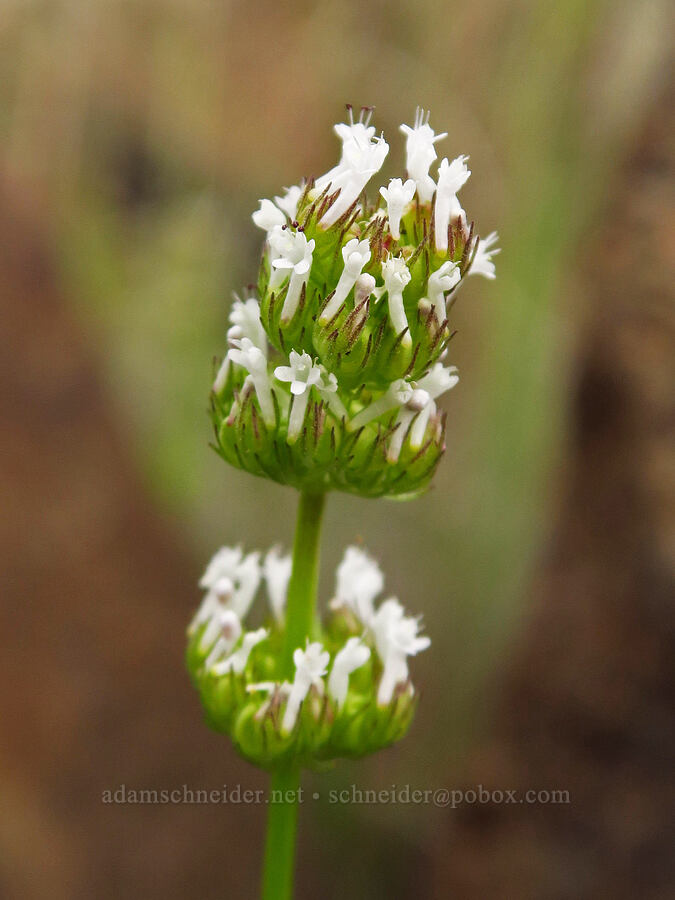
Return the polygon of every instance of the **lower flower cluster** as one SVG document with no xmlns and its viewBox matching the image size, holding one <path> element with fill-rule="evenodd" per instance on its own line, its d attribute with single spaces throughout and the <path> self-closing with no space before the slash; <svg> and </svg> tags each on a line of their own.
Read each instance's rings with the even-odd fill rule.
<svg viewBox="0 0 675 900">
<path fill-rule="evenodd" d="M 394 596 L 374 605 L 385 583 L 378 565 L 361 549 L 349 546 L 337 570 L 335 594 L 329 605 L 329 615 L 303 647 L 294 648 L 292 679 L 286 680 L 279 674 L 285 635 L 284 620 L 291 561 L 274 547 L 261 562 L 259 553 L 224 547 L 214 556 L 200 582 L 206 594 L 188 629 L 187 667 L 199 693 L 208 723 L 217 731 L 228 734 L 241 755 L 257 765 L 271 769 L 291 760 L 308 767 L 319 767 L 341 757 L 356 757 L 371 753 L 404 737 L 413 716 L 416 700 L 408 669 L 408 658 L 429 647 L 429 638 L 419 634 L 420 621 L 408 615 Z M 268 605 L 265 625 L 249 630 L 246 623 L 261 582 L 265 582 Z"/>
</svg>

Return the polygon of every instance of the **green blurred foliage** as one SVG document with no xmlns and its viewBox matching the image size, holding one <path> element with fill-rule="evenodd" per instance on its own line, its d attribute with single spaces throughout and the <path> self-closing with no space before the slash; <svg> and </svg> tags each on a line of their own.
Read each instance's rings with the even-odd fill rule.
<svg viewBox="0 0 675 900">
<path fill-rule="evenodd" d="M 641 119 L 643 102 L 658 81 L 667 37 L 667 3 L 572 0 L 562 4 L 525 0 L 461 3 L 306 2 L 291 5 L 184 0 L 5 1 L 0 12 L 0 121 L 3 165 L 47 201 L 50 231 L 70 296 L 105 371 L 110 399 L 158 502 L 179 521 L 198 565 L 221 542 L 243 541 L 250 547 L 291 541 L 295 499 L 291 491 L 229 469 L 209 449 L 207 404 L 214 357 L 222 354 L 230 294 L 256 277 L 260 235 L 249 220 L 259 198 L 333 165 L 338 147 L 330 126 L 343 117 L 343 103 L 371 104 L 392 148 L 383 175 L 401 174 L 404 155 L 397 125 L 412 118 L 417 104 L 430 108 L 435 129 L 449 131 L 441 154 L 470 153 L 473 174 L 462 200 L 483 234 L 498 227 L 502 243 L 497 282 L 466 287 L 454 314 L 455 337 L 449 361 L 459 366 L 463 381 L 448 397 L 448 451 L 431 494 L 408 505 L 334 496 L 328 505 L 322 595 L 328 600 L 334 567 L 347 543 L 359 537 L 383 562 L 389 587 L 413 610 L 423 611 L 435 648 L 414 668 L 424 696 L 412 738 L 359 777 L 386 783 L 423 762 L 425 786 L 446 778 L 490 706 L 487 680 L 524 608 L 525 584 L 549 528 L 558 470 L 564 463 L 564 412 L 573 379 L 569 361 L 584 312 L 576 274 L 584 239 L 601 208 L 609 178 Z M 341 809 L 342 817 L 379 817 L 383 810 Z M 409 809 L 396 818 L 397 827 L 416 828 Z M 336 784 L 355 777 L 349 765 L 335 775 Z M 434 819 L 423 809 L 425 829 Z"/>
</svg>

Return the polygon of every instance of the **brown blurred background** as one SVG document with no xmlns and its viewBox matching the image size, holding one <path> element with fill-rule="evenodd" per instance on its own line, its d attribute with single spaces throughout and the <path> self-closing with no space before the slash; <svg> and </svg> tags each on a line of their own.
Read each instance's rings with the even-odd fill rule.
<svg viewBox="0 0 675 900">
<path fill-rule="evenodd" d="M 338 148 L 331 127 L 347 102 L 372 105 L 392 148 L 384 175 L 402 174 L 403 152 L 395 131 L 419 104 L 431 108 L 435 129 L 449 131 L 442 153 L 470 153 L 473 174 L 462 198 L 483 232 L 499 227 L 498 281 L 471 285 L 455 310 L 453 352 L 463 380 L 449 398 L 448 451 L 431 494 L 408 505 L 331 496 L 324 538 L 322 597 L 330 597 L 333 569 L 347 543 L 359 537 L 382 561 L 389 589 L 424 614 L 433 649 L 414 663 L 423 701 L 408 740 L 375 758 L 306 779 L 325 799 L 302 808 L 298 897 L 411 898 L 666 898 L 675 892 L 669 825 L 674 819 L 673 576 L 675 565 L 673 422 L 674 131 L 667 2 L 483 0 L 473 3 L 238 3 L 225 0 L 5 0 L 0 7 L 0 394 L 2 505 L 0 516 L 0 896 L 12 898 L 250 898 L 256 892 L 265 809 L 256 806 L 106 805 L 101 792 L 115 788 L 264 787 L 265 779 L 205 728 L 182 666 L 184 627 L 195 604 L 200 567 L 221 542 L 291 543 L 294 493 L 227 468 L 208 448 L 207 396 L 214 355 L 222 353 L 231 293 L 254 277 L 260 238 L 249 219 L 258 199 L 332 165 Z M 561 789 L 571 794 L 565 805 L 334 805 L 326 791 L 354 783 L 361 787 Z"/>
</svg>

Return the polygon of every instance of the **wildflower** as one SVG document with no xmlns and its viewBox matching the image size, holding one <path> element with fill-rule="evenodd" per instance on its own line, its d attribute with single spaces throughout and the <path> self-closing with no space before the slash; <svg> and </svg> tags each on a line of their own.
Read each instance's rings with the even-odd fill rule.
<svg viewBox="0 0 675 900">
<path fill-rule="evenodd" d="M 269 234 L 276 227 L 286 225 L 287 220 L 285 215 L 279 207 L 269 199 L 261 199 L 259 209 L 252 214 L 252 219 L 255 225 L 265 231 Z"/>
<path fill-rule="evenodd" d="M 229 315 L 232 326 L 228 331 L 228 340 L 233 341 L 246 337 L 259 349 L 267 356 L 268 343 L 267 336 L 261 321 L 259 301 L 251 296 L 243 301 L 236 297 Z"/>
<path fill-rule="evenodd" d="M 249 338 L 244 338 L 233 341 L 234 346 L 229 350 L 228 354 L 232 361 L 246 369 L 250 374 L 262 415 L 266 425 L 271 426 L 275 423 L 275 413 L 269 376 L 267 366 L 267 359 L 265 353 L 253 344 Z"/>
<path fill-rule="evenodd" d="M 288 585 L 290 578 L 292 566 L 292 560 L 290 555 L 282 555 L 278 547 L 274 547 L 269 550 L 264 559 L 263 566 L 263 572 L 267 588 L 269 603 L 274 617 L 279 624 L 283 621 L 287 595 Z"/>
<path fill-rule="evenodd" d="M 299 435 L 303 424 L 311 387 L 319 383 L 322 375 L 320 367 L 314 364 L 310 356 L 305 352 L 299 354 L 296 350 L 291 350 L 289 359 L 290 365 L 277 367 L 274 372 L 275 377 L 280 381 L 290 383 L 290 390 L 293 397 L 293 402 L 288 420 L 287 439 L 288 443 L 293 443 Z"/>
<path fill-rule="evenodd" d="M 408 670 L 407 657 L 421 652 L 430 645 L 430 638 L 419 635 L 419 619 L 405 616 L 403 608 L 396 598 L 390 598 L 381 605 L 375 615 L 372 628 L 378 653 L 383 664 L 383 670 L 378 691 L 377 700 L 379 705 L 386 706 L 391 702 L 396 687 L 408 681 Z"/>
<path fill-rule="evenodd" d="M 495 266 L 491 258 L 500 252 L 500 248 L 494 247 L 498 239 L 498 232 L 492 232 L 483 239 L 476 237 L 473 243 L 473 247 L 477 246 L 474 258 L 468 273 L 480 275 L 491 280 L 496 278 Z"/>
<path fill-rule="evenodd" d="M 436 186 L 429 173 L 430 164 L 438 157 L 434 144 L 447 136 L 447 133 L 436 135 L 428 123 L 429 115 L 418 107 L 416 113 L 415 124 L 412 128 L 405 124 L 400 126 L 400 131 L 406 135 L 406 168 L 408 174 L 416 183 L 418 197 L 421 204 L 430 203 Z"/>
<path fill-rule="evenodd" d="M 446 157 L 441 162 L 438 172 L 439 176 L 436 194 L 434 215 L 435 243 L 437 252 L 446 252 L 448 248 L 448 230 L 451 223 L 458 219 L 466 230 L 466 216 L 457 197 L 458 192 L 468 179 L 471 173 L 466 166 L 467 156 L 459 156 L 449 164 Z"/>
<path fill-rule="evenodd" d="M 403 443 L 408 432 L 411 422 L 420 422 L 421 435 L 423 436 L 430 416 L 435 407 L 429 393 L 422 389 L 417 388 L 412 391 L 410 398 L 399 412 L 396 422 L 396 429 L 389 443 L 387 458 L 389 462 L 396 462 L 399 458 Z M 416 449 L 411 436 L 411 448 Z M 421 441 L 416 445 L 419 449 Z"/>
<path fill-rule="evenodd" d="M 240 339 L 246 337 L 267 356 L 268 341 L 260 317 L 260 307 L 258 301 L 254 298 L 248 298 L 245 302 L 236 297 L 229 314 L 229 319 L 232 324 L 227 333 L 227 338 L 230 343 Z M 217 374 L 212 387 L 213 393 L 220 393 L 225 386 L 231 363 L 230 355 L 226 354 Z"/>
<path fill-rule="evenodd" d="M 328 407 L 338 420 L 347 419 L 347 411 L 338 393 L 338 384 L 337 379 L 334 373 L 329 373 L 323 365 L 319 364 L 320 377 L 315 386 L 322 399 L 325 401 Z"/>
<path fill-rule="evenodd" d="M 397 334 L 406 330 L 401 342 L 403 346 L 411 346 L 412 340 L 408 329 L 408 325 L 403 302 L 403 291 L 411 279 L 411 275 L 403 258 L 390 256 L 382 263 L 382 273 L 384 281 L 385 290 L 388 296 L 388 304 L 389 314 L 393 328 Z"/>
<path fill-rule="evenodd" d="M 390 384 L 385 393 L 358 412 L 348 423 L 349 430 L 354 431 L 371 421 L 383 415 L 391 410 L 408 402 L 413 392 L 413 387 L 403 379 L 398 379 Z"/>
<path fill-rule="evenodd" d="M 231 672 L 238 675 L 242 673 L 246 667 L 250 654 L 254 647 L 267 638 L 269 633 L 266 628 L 261 628 L 254 631 L 246 632 L 243 637 L 240 647 L 224 659 L 221 659 L 219 654 L 219 661 L 212 660 L 209 665 L 209 659 L 205 665 L 207 669 L 211 669 L 212 674 L 221 676 Z M 225 655 L 226 651 L 221 655 Z"/>
<path fill-rule="evenodd" d="M 446 318 L 446 301 L 445 294 L 457 285 L 461 279 L 461 273 L 458 265 L 450 261 L 446 261 L 428 277 L 427 298 L 434 308 L 437 322 L 442 325 Z"/>
<path fill-rule="evenodd" d="M 346 548 L 344 556 L 336 571 L 336 588 L 335 597 L 331 603 L 332 609 L 348 608 L 364 626 L 369 626 L 374 614 L 373 600 L 381 593 L 384 583 L 384 576 L 376 561 L 356 546 Z"/>
<path fill-rule="evenodd" d="M 371 651 L 359 638 L 353 637 L 348 639 L 345 645 L 335 656 L 328 682 L 328 692 L 338 706 L 343 705 L 347 696 L 349 684 L 349 677 L 351 673 L 366 663 L 370 656 Z"/>
<path fill-rule="evenodd" d="M 208 669 L 215 660 L 230 650 L 238 640 L 242 632 L 241 620 L 233 609 L 218 608 L 211 617 L 201 637 L 200 648 L 203 651 L 211 648 L 204 666 Z"/>
<path fill-rule="evenodd" d="M 342 249 L 342 254 L 344 262 L 344 267 L 332 297 L 326 305 L 319 319 L 321 325 L 328 323 L 338 311 L 359 277 L 364 267 L 370 259 L 371 254 L 369 240 L 360 241 L 355 238 L 348 242 Z"/>
<path fill-rule="evenodd" d="M 404 184 L 400 178 L 395 178 L 390 180 L 388 187 L 380 187 L 380 194 L 387 203 L 387 213 L 391 235 L 397 241 L 400 237 L 400 220 L 406 208 L 412 201 L 415 194 L 416 184 L 413 179 L 408 179 Z"/>
<path fill-rule="evenodd" d="M 230 587 L 225 592 L 231 593 L 230 604 L 240 618 L 245 618 L 257 591 L 261 576 L 259 561 L 260 553 L 254 552 L 244 555 L 241 547 L 222 547 L 211 559 L 199 583 L 201 588 L 218 593 L 219 589 L 223 592 L 223 586 L 229 581 Z"/>
<path fill-rule="evenodd" d="M 422 446 L 426 430 L 430 417 L 436 413 L 435 399 L 458 383 L 459 379 L 456 367 L 444 367 L 442 363 L 437 363 L 429 373 L 417 382 L 416 386 L 407 402 L 398 414 L 395 431 L 390 442 L 386 458 L 391 462 L 396 462 L 399 458 L 403 443 L 410 428 L 409 444 L 412 450 L 417 450 Z"/>
<path fill-rule="evenodd" d="M 270 239 L 276 255 L 272 262 L 273 269 L 284 274 L 290 273 L 290 278 L 281 314 L 282 323 L 290 321 L 295 313 L 300 299 L 302 289 L 306 283 L 311 266 L 315 243 L 314 239 L 308 241 L 304 233 L 300 231 L 294 232 L 288 229 L 273 232 Z"/>
<path fill-rule="evenodd" d="M 292 222 L 296 219 L 299 200 L 304 190 L 304 186 L 298 185 L 284 188 L 284 196 L 275 196 L 274 200 L 276 204 L 288 217 Z"/>
<path fill-rule="evenodd" d="M 297 648 L 292 656 L 296 668 L 294 680 L 289 693 L 288 700 L 282 723 L 282 731 L 289 733 L 293 730 L 301 704 L 313 686 L 323 694 L 323 677 L 326 673 L 330 657 L 329 653 L 323 649 L 322 643 L 316 642 L 308 644 L 305 650 Z"/>
<path fill-rule="evenodd" d="M 372 295 L 376 285 L 376 280 L 372 275 L 365 273 L 358 277 L 354 286 L 354 299 L 355 307 L 359 307 L 366 299 Z"/>
<path fill-rule="evenodd" d="M 358 198 L 373 174 L 380 170 L 388 152 L 389 147 L 384 138 L 374 138 L 375 128 L 362 121 L 354 123 L 353 118 L 349 125 L 342 123 L 335 126 L 335 130 L 342 143 L 342 156 L 338 165 L 316 180 L 315 189 L 319 194 L 330 186 L 331 193 L 340 190 L 339 196 L 322 218 L 322 224 L 326 229 L 336 222 L 352 205 Z"/>
</svg>

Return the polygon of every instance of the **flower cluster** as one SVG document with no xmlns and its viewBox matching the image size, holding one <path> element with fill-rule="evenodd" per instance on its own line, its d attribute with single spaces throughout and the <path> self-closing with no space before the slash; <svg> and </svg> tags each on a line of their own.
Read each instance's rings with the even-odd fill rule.
<svg viewBox="0 0 675 900">
<path fill-rule="evenodd" d="M 470 175 L 465 155 L 436 164 L 436 144 L 447 135 L 434 133 L 426 116 L 419 110 L 413 126 L 405 125 L 407 179 L 392 178 L 371 201 L 363 193 L 369 181 L 381 168 L 390 148 L 384 138 L 376 136 L 367 111 L 355 122 L 350 111 L 350 122 L 334 126 L 342 147 L 340 162 L 326 174 L 285 190 L 283 196 L 262 200 L 252 220 L 266 235 L 255 296 L 234 302 L 228 339 L 228 351 L 213 384 L 212 403 L 217 449 L 228 462 L 253 473 L 315 493 L 336 489 L 372 496 L 414 494 L 427 487 L 444 449 L 444 415 L 436 406 L 437 397 L 457 384 L 457 369 L 444 363 L 451 334 L 448 312 L 464 278 L 472 274 L 495 278 L 496 233 L 480 239 L 457 197 Z"/>
<path fill-rule="evenodd" d="M 221 548 L 212 559 L 199 583 L 206 593 L 188 629 L 187 666 L 201 697 L 208 722 L 217 730 L 229 734 L 238 750 L 252 762 L 270 768 L 290 758 L 313 767 L 336 758 L 362 756 L 403 737 L 414 713 L 415 697 L 408 671 L 408 658 L 429 647 L 429 638 L 420 634 L 420 620 L 408 616 L 394 596 L 375 605 L 385 582 L 377 563 L 358 547 L 348 547 L 337 571 L 335 591 L 327 617 L 314 639 L 293 652 L 294 674 L 291 681 L 280 680 L 278 670 L 284 631 L 285 602 L 292 560 L 273 547 L 261 561 L 259 552 L 244 554 L 241 548 Z M 261 582 L 265 582 L 268 605 L 265 626 L 248 630 L 245 624 Z"/>
</svg>

